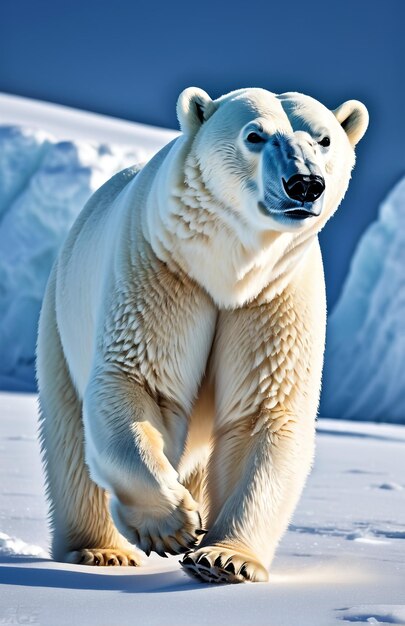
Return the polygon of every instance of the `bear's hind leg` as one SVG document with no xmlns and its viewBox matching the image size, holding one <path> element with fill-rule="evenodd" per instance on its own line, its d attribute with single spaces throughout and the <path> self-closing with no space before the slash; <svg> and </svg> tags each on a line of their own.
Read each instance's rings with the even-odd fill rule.
<svg viewBox="0 0 405 626">
<path fill-rule="evenodd" d="M 55 269 L 49 281 L 40 319 L 37 354 L 37 373 L 39 389 L 40 417 L 40 434 L 47 486 L 47 494 L 50 505 L 50 519 L 52 534 L 52 555 L 55 560 L 93 565 L 140 565 L 139 553 L 118 532 L 111 519 L 107 504 L 108 495 L 91 480 L 84 459 L 82 405 L 73 386 L 63 352 L 55 317 Z"/>
</svg>

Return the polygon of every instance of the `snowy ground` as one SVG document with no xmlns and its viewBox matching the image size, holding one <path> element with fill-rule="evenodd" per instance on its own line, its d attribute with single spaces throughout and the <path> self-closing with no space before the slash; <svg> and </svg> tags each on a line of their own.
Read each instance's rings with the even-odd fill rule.
<svg viewBox="0 0 405 626">
<path fill-rule="evenodd" d="M 258 626 L 328 626 L 343 624 L 405 624 L 405 427 L 327 420 L 320 421 L 315 466 L 289 530 L 279 548 L 268 584 L 250 584 L 225 587 L 214 587 L 196 583 L 187 578 L 178 565 L 176 557 L 165 560 L 158 557 L 145 558 L 145 566 L 135 570 L 131 568 L 103 569 L 54 563 L 47 556 L 48 537 L 39 453 L 36 438 L 36 396 L 3 393 L 0 399 L 0 624 L 39 624 L 43 626 L 91 625 L 108 626 L 141 624 L 145 626 L 241 625 Z"/>
</svg>

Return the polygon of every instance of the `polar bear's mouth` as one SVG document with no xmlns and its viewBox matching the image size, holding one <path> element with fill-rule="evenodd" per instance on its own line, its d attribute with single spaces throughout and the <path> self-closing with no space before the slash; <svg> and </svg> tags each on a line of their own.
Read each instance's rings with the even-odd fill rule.
<svg viewBox="0 0 405 626">
<path fill-rule="evenodd" d="M 306 219 L 311 217 L 315 217 L 319 215 L 319 213 L 309 210 L 303 208 L 301 209 L 296 209 L 285 211 L 284 214 L 287 217 L 293 219 Z"/>
<path fill-rule="evenodd" d="M 263 214 L 285 222 L 289 220 L 294 221 L 300 221 L 312 217 L 318 217 L 321 212 L 321 206 L 316 206 L 312 203 L 308 203 L 308 206 L 286 208 L 283 210 L 270 210 L 263 201 L 258 201 L 258 207 Z"/>
</svg>

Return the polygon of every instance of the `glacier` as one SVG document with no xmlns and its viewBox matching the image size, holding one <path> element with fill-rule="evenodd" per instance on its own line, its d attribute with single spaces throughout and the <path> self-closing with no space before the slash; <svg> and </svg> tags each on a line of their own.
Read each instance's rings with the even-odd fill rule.
<svg viewBox="0 0 405 626">
<path fill-rule="evenodd" d="M 153 154 L 176 135 L 172 132 L 87 113 L 72 111 L 64 107 L 29 101 L 0 94 L 0 385 L 2 389 L 26 391 L 36 390 L 34 360 L 38 317 L 48 276 L 57 253 L 70 227 L 87 200 L 96 189 L 119 170 L 150 159 Z M 109 143 L 102 141 L 106 136 Z"/>
<path fill-rule="evenodd" d="M 351 266 L 340 297 L 328 320 L 321 414 L 326 416 L 360 420 L 405 423 L 405 177 L 393 189 L 380 208 L 378 219 L 367 228 L 359 243 L 352 259 Z"/>
</svg>

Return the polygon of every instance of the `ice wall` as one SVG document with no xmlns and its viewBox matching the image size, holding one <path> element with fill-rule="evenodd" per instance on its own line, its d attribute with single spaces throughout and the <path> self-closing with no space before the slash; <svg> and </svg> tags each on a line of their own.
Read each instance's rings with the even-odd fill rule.
<svg viewBox="0 0 405 626">
<path fill-rule="evenodd" d="M 16 126 L 2 125 L 0 129 L 0 388 L 11 390 L 35 390 L 34 363 L 37 323 L 42 299 L 48 275 L 59 248 L 75 218 L 92 192 L 120 169 L 149 159 L 156 150 L 156 136 L 153 144 L 148 145 L 147 139 L 140 145 L 129 147 L 90 143 L 78 140 L 62 141 L 42 131 Z M 161 145 L 167 142 L 167 137 L 162 134 Z"/>
<path fill-rule="evenodd" d="M 377 421 L 384 421 L 405 423 L 405 177 L 394 188 L 381 207 L 378 220 L 366 230 L 355 252 L 342 294 L 329 319 L 328 326 L 321 413 L 325 416 Z"/>
</svg>

